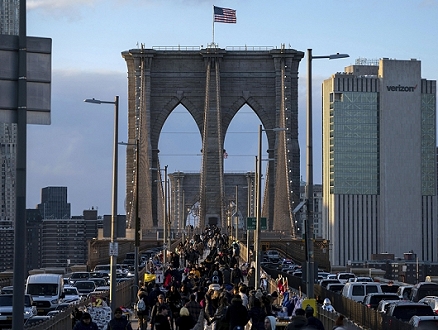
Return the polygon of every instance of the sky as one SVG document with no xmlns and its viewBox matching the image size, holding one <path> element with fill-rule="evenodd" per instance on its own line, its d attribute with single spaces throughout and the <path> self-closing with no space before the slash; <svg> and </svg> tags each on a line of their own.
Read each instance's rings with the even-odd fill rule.
<svg viewBox="0 0 438 330">
<path fill-rule="evenodd" d="M 282 45 L 301 51 L 313 49 L 313 56 L 347 52 L 351 57 L 345 59 L 312 61 L 313 101 L 314 183 L 321 183 L 321 84 L 323 80 L 351 65 L 359 58 L 375 60 L 383 57 L 404 60 L 414 58 L 421 60 L 423 78 L 434 80 L 438 79 L 438 42 L 438 0 L 367 0 L 312 0 L 304 1 L 282 0 L 77 0 L 27 0 L 27 35 L 52 38 L 52 86 L 51 125 L 28 125 L 27 142 L 27 208 L 34 208 L 41 200 L 41 188 L 49 186 L 66 186 L 73 215 L 81 215 L 84 210 L 96 208 L 99 215 L 111 214 L 112 158 L 114 107 L 110 104 L 95 105 L 82 102 L 89 97 L 112 102 L 117 94 L 120 98 L 119 141 L 127 141 L 127 66 L 120 52 L 136 48 L 142 43 L 146 49 L 161 46 L 206 46 L 214 41 L 221 48 L 236 46 L 260 46 L 278 48 Z M 168 118 L 160 136 L 160 163 L 171 171 L 198 172 L 201 164 L 200 152 L 201 140 L 194 122 L 183 107 L 178 107 Z M 225 172 L 239 172 L 254 171 L 260 121 L 250 108 L 244 106 L 232 121 L 225 142 L 228 158 L 224 160 Z M 302 59 L 299 69 L 299 139 L 301 151 L 301 174 L 305 180 L 306 122 L 306 58 Z M 125 146 L 119 146 L 118 214 L 125 214 Z M 213 36 L 213 5 L 235 9 L 237 13 L 237 24 L 215 23 Z"/>
</svg>

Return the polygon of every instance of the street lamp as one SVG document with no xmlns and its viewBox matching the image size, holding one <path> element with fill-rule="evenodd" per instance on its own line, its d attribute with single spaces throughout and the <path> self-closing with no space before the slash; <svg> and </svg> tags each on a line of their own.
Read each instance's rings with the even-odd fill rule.
<svg viewBox="0 0 438 330">
<path fill-rule="evenodd" d="M 307 49 L 307 104 L 306 139 L 307 143 L 306 158 L 306 192 L 305 196 L 307 205 L 306 212 L 305 240 L 306 252 L 306 269 L 307 297 L 313 300 L 314 294 L 314 268 L 313 235 L 313 157 L 312 108 L 312 59 L 337 59 L 350 57 L 349 55 L 336 53 L 331 55 L 315 56 L 312 55 L 312 49 Z"/>
<path fill-rule="evenodd" d="M 110 303 L 113 311 L 117 307 L 116 300 L 116 268 L 118 252 L 118 244 L 116 241 L 116 230 L 117 208 L 117 194 L 118 172 L 118 126 L 119 104 L 119 96 L 115 96 L 115 101 L 103 101 L 95 99 L 85 99 L 84 102 L 98 104 L 114 104 L 114 130 L 113 153 L 113 164 L 112 201 L 111 231 L 111 233 L 109 252 L 110 256 Z"/>
<path fill-rule="evenodd" d="M 259 125 L 258 138 L 258 154 L 256 162 L 257 163 L 256 172 L 257 170 L 256 177 L 256 228 L 254 240 L 255 264 L 255 283 L 257 287 L 260 285 L 260 272 L 261 252 L 260 246 L 261 224 L 261 188 L 262 168 L 261 164 L 262 160 L 262 131 L 272 131 L 276 132 L 281 131 L 287 130 L 284 128 L 263 129 L 262 125 Z"/>
</svg>

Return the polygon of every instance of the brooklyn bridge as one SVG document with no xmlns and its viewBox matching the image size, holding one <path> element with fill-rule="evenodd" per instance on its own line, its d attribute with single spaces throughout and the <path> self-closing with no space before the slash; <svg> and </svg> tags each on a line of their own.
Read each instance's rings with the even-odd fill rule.
<svg viewBox="0 0 438 330">
<path fill-rule="evenodd" d="M 242 107 L 249 106 L 259 119 L 266 135 L 268 160 L 265 173 L 260 173 L 265 179 L 262 202 L 262 217 L 267 217 L 267 230 L 280 230 L 295 237 L 296 231 L 294 209 L 300 202 L 300 151 L 298 141 L 298 66 L 305 53 L 283 47 L 271 49 L 255 48 L 219 48 L 212 44 L 206 48 L 186 47 L 144 49 L 143 47 L 122 52 L 128 68 L 128 134 L 126 174 L 126 198 L 127 228 L 134 228 L 137 211 L 142 235 L 159 230 L 167 221 L 175 232 L 184 228 L 189 214 L 197 216 L 200 228 L 210 223 L 225 228 L 231 224 L 230 219 L 236 213 L 229 208 L 233 205 L 242 219 L 255 215 L 257 173 L 251 170 L 243 173 L 224 173 L 224 142 L 231 120 Z M 176 107 L 181 105 L 185 107 L 196 123 L 202 142 L 202 160 L 199 173 L 167 172 L 167 168 L 160 164 L 159 138 L 166 120 Z M 237 194 L 235 186 L 246 187 Z"/>
</svg>

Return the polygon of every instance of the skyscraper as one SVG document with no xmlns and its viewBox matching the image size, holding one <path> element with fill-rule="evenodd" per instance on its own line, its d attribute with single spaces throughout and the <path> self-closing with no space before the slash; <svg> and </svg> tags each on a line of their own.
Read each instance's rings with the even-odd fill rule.
<svg viewBox="0 0 438 330">
<path fill-rule="evenodd" d="M 354 65 L 345 68 L 345 72 L 335 74 L 323 82 L 323 221 L 325 236 L 331 241 L 331 265 L 345 265 L 350 261 L 370 259 L 372 254 L 387 252 L 401 258 L 405 252 L 414 251 L 420 260 L 437 261 L 438 234 L 436 184 L 436 81 L 421 79 L 421 62 L 417 60 L 396 60 L 384 58 L 377 62 L 359 61 Z"/>
<path fill-rule="evenodd" d="M 41 192 L 41 203 L 37 205 L 37 209 L 38 209 L 43 219 L 70 219 L 71 215 L 71 207 L 70 203 L 67 203 L 67 187 L 44 187 Z"/>
</svg>

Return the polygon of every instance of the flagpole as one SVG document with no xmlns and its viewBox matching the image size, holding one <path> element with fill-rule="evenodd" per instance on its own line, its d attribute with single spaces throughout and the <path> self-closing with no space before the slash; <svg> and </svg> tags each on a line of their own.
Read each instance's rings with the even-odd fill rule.
<svg viewBox="0 0 438 330">
<path fill-rule="evenodd" d="M 214 5 L 213 8 L 213 24 L 212 33 L 213 31 L 212 37 L 213 41 L 212 42 L 214 45 Z"/>
</svg>

